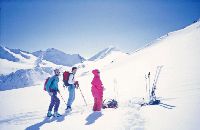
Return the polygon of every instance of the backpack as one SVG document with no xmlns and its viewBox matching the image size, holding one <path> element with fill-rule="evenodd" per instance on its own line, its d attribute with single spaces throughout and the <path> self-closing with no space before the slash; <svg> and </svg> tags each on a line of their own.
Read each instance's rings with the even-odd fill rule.
<svg viewBox="0 0 200 130">
<path fill-rule="evenodd" d="M 118 103 L 115 99 L 111 99 L 107 100 L 105 99 L 103 102 L 102 108 L 104 109 L 107 108 L 116 108 L 114 109 L 118 108 Z"/>
<path fill-rule="evenodd" d="M 50 78 L 49 76 L 45 81 L 43 90 L 46 91 L 46 85 L 48 81 Z"/>
<path fill-rule="evenodd" d="M 69 77 L 71 73 L 69 71 L 65 71 L 63 74 L 63 81 L 65 86 L 69 86 L 68 79 L 69 81 Z"/>
<path fill-rule="evenodd" d="M 49 76 L 45 81 L 43 90 L 46 91 L 46 85 L 50 78 Z M 54 80 L 50 83 L 52 84 L 53 83 L 55 79 L 52 79 Z M 51 87 L 51 85 L 49 86 Z M 51 88 L 50 89 L 51 92 Z"/>
</svg>

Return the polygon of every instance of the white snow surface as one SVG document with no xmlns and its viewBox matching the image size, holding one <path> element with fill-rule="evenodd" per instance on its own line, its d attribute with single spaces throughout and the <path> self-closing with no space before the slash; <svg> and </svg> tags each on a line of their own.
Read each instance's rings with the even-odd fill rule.
<svg viewBox="0 0 200 130">
<path fill-rule="evenodd" d="M 76 98 L 74 103 L 72 112 L 68 114 L 63 111 L 66 107 L 60 95 L 59 97 L 61 101 L 59 112 L 64 115 L 59 118 L 53 118 L 49 119 L 45 118 L 50 100 L 49 95 L 43 91 L 43 84 L 25 88 L 21 88 L 16 90 L 0 91 L 1 102 L 0 103 L 1 108 L 0 115 L 0 130 L 19 130 L 23 129 L 32 130 L 49 130 L 62 129 L 73 130 L 77 129 L 90 130 L 146 130 L 199 130 L 200 112 L 200 67 L 199 69 L 200 63 L 199 59 L 200 53 L 200 22 L 197 22 L 183 29 L 171 33 L 167 36 L 158 39 L 152 44 L 128 56 L 122 57 L 115 62 L 111 63 L 109 61 L 107 65 L 103 67 L 100 59 L 98 64 L 92 63 L 93 66 L 81 68 L 79 74 L 76 78 L 79 82 L 82 91 L 88 104 L 88 107 L 86 107 L 79 90 L 76 90 Z M 91 92 L 91 81 L 93 77 L 90 70 L 94 68 L 100 68 L 101 79 L 106 89 L 104 92 L 104 99 L 109 98 L 116 98 L 119 103 L 119 108 L 115 109 L 104 109 L 100 112 L 92 112 L 92 106 L 93 100 Z M 161 65 L 163 66 L 158 80 L 156 92 L 157 97 L 166 105 L 145 106 L 141 107 L 136 103 L 142 98 L 146 96 L 145 81 L 145 74 L 151 73 L 151 82 L 152 84 L 156 68 L 156 67 Z M 62 80 L 60 80 L 60 90 L 65 102 L 68 96 L 68 91 L 62 87 Z M 79 75 L 83 72 L 88 72 L 84 75 Z"/>
</svg>

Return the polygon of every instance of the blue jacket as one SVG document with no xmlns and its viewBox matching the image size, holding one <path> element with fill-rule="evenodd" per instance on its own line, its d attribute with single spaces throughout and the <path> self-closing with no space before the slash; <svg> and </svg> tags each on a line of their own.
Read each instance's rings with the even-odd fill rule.
<svg viewBox="0 0 200 130">
<path fill-rule="evenodd" d="M 58 76 L 55 75 L 51 77 L 48 81 L 46 85 L 46 90 L 47 92 L 58 91 L 58 84 L 59 80 Z"/>
</svg>

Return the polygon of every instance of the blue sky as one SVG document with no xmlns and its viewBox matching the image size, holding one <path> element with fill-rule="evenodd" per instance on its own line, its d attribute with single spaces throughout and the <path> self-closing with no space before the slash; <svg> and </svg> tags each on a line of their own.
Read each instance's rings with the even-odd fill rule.
<svg viewBox="0 0 200 130">
<path fill-rule="evenodd" d="M 19 48 L 23 50 L 32 52 L 38 50 L 44 50 L 48 48 L 55 48 L 70 54 L 78 53 L 87 58 L 90 57 L 97 52 L 111 45 L 115 46 L 126 52 L 130 52 L 145 45 L 159 37 L 169 32 L 177 30 L 189 25 L 194 21 L 200 18 L 200 1 L 196 0 L 119 0 L 45 0 L 1 0 L 0 33 L 0 45 L 12 48 Z"/>
</svg>

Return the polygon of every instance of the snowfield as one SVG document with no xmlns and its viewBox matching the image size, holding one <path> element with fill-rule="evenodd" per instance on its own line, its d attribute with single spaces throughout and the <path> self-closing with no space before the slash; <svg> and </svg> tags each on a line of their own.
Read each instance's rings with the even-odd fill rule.
<svg viewBox="0 0 200 130">
<path fill-rule="evenodd" d="M 166 36 L 158 39 L 152 44 L 128 56 L 123 56 L 119 59 L 116 58 L 117 61 L 110 63 L 110 58 L 111 54 L 97 61 L 86 61 L 83 63 L 85 67 L 79 69 L 77 79 L 80 83 L 80 87 L 88 104 L 87 108 L 85 105 L 79 90 L 76 90 L 76 98 L 73 107 L 72 113 L 65 113 L 66 106 L 61 97 L 59 95 L 61 102 L 59 112 L 64 115 L 59 118 L 54 118 L 46 119 L 46 115 L 50 99 L 49 95 L 43 91 L 43 84 L 29 87 L 4 91 L 0 91 L 1 102 L 0 103 L 1 108 L 0 115 L 0 130 L 20 130 L 24 129 L 29 130 L 53 130 L 58 129 L 73 130 L 77 129 L 90 130 L 147 130 L 198 130 L 200 121 L 200 64 L 199 55 L 200 57 L 200 21 L 199 21 L 183 29 L 170 33 Z M 100 68 L 102 81 L 106 89 L 104 92 L 104 98 L 116 98 L 119 103 L 119 108 L 115 109 L 103 109 L 102 112 L 92 112 L 92 106 L 93 100 L 91 92 L 91 85 L 90 83 L 93 77 L 90 71 L 94 68 Z M 156 92 L 157 97 L 161 100 L 161 104 L 141 107 L 138 104 L 142 98 L 146 98 L 147 94 L 145 86 L 145 74 L 151 73 L 151 84 L 153 81 L 157 65 L 158 66 L 162 66 L 161 72 L 158 80 Z M 62 87 L 62 75 L 60 78 L 60 90 L 65 102 L 68 96 L 68 91 Z M 90 62 L 91 62 L 92 66 L 88 66 Z M 80 74 L 84 72 L 84 76 Z M 105 61 L 107 57 L 108 62 Z"/>
</svg>

